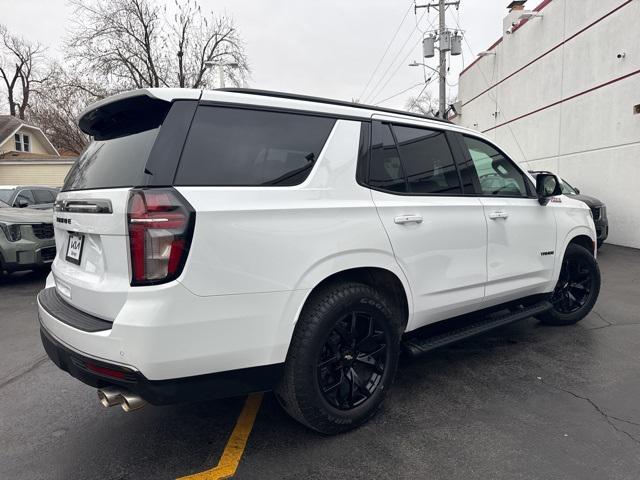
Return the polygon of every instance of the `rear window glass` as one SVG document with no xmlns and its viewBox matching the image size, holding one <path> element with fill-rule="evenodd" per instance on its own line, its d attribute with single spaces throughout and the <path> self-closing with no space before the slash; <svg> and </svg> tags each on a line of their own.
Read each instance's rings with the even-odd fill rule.
<svg viewBox="0 0 640 480">
<path fill-rule="evenodd" d="M 209 106 L 200 106 L 198 110 L 188 136 L 175 180 L 176 185 L 243 186 L 288 186 L 300 184 L 307 178 L 325 143 L 335 123 L 335 119 L 298 114 Z"/>
<path fill-rule="evenodd" d="M 63 191 L 105 188 L 127 187 L 143 185 L 145 181 L 144 169 L 151 150 L 159 131 L 159 127 L 138 133 L 108 140 L 94 141 L 90 144 L 70 170 L 64 182 Z"/>
</svg>

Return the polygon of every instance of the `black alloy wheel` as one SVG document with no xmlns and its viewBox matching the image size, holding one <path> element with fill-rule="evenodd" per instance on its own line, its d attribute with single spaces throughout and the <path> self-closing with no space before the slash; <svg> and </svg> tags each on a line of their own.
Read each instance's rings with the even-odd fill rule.
<svg viewBox="0 0 640 480">
<path fill-rule="evenodd" d="M 591 251 L 582 246 L 575 244 L 570 244 L 566 250 L 557 284 L 550 298 L 552 309 L 537 316 L 544 323 L 550 325 L 569 325 L 574 324 L 583 319 L 593 308 L 599 295 L 601 279 L 598 265 Z"/>
<path fill-rule="evenodd" d="M 311 429 L 326 435 L 341 433 L 362 425 L 376 414 L 392 385 L 399 359 L 401 336 L 405 327 L 402 311 L 387 292 L 379 290 L 372 286 L 356 282 L 344 282 L 326 286 L 311 295 L 297 322 L 286 359 L 283 377 L 276 390 L 276 397 L 285 410 L 294 418 Z"/>
<path fill-rule="evenodd" d="M 551 301 L 557 311 L 563 314 L 571 314 L 579 310 L 586 304 L 589 299 L 594 286 L 594 280 L 591 267 L 584 257 L 575 257 L 564 258 L 558 283 L 552 295 Z"/>
<path fill-rule="evenodd" d="M 389 340 L 383 327 L 379 324 L 380 320 L 363 311 L 354 311 L 337 321 L 325 342 L 318 360 L 317 373 L 320 389 L 326 401 L 335 408 L 342 410 L 350 410 L 360 405 L 373 395 L 380 384 L 387 361 L 387 344 Z"/>
</svg>

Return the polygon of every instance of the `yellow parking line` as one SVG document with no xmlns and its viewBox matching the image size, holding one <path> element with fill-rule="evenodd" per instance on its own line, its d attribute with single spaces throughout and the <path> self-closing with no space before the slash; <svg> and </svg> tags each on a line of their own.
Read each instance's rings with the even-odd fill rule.
<svg viewBox="0 0 640 480">
<path fill-rule="evenodd" d="M 255 419 L 259 410 L 263 397 L 263 393 L 258 393 L 249 395 L 246 400 L 244 406 L 217 466 L 209 470 L 180 478 L 177 480 L 217 480 L 229 478 L 235 474 L 254 424 Z"/>
</svg>

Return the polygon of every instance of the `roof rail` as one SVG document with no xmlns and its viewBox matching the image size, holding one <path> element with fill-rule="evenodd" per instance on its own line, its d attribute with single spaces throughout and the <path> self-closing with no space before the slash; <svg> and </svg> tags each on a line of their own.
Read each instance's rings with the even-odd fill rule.
<svg viewBox="0 0 640 480">
<path fill-rule="evenodd" d="M 427 115 L 395 109 L 385 108 L 371 105 L 313 96 L 294 94 L 283 92 L 256 89 L 231 87 L 229 88 L 219 88 L 214 90 L 221 91 L 263 96 L 296 100 L 327 104 L 362 109 L 372 110 L 380 112 L 397 114 L 452 124 L 449 120 Z"/>
</svg>

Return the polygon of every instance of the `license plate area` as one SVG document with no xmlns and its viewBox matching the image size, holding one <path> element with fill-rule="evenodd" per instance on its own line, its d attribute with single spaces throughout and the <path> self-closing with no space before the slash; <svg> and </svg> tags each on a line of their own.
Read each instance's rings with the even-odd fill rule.
<svg viewBox="0 0 640 480">
<path fill-rule="evenodd" d="M 82 254 L 84 242 L 84 235 L 76 233 L 69 232 L 69 237 L 67 251 L 65 257 L 66 261 L 73 263 L 80 266 Z"/>
</svg>

